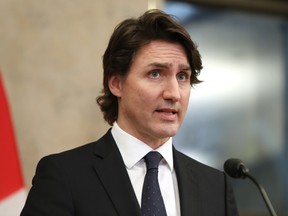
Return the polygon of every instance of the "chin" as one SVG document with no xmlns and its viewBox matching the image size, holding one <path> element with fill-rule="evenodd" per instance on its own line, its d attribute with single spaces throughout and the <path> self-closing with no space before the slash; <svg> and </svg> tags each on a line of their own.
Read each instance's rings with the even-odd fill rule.
<svg viewBox="0 0 288 216">
<path fill-rule="evenodd" d="M 150 127 L 153 131 L 151 131 L 156 137 L 163 138 L 171 137 L 175 136 L 178 131 L 179 127 L 179 125 L 174 122 L 173 123 L 169 122 L 160 122 L 162 123 L 158 124 L 157 123 Z"/>
<path fill-rule="evenodd" d="M 177 129 L 173 129 L 169 128 L 170 129 L 163 130 L 160 132 L 158 133 L 161 134 L 161 137 L 166 138 L 167 137 L 171 137 L 175 136 L 178 130 L 178 127 Z"/>
</svg>

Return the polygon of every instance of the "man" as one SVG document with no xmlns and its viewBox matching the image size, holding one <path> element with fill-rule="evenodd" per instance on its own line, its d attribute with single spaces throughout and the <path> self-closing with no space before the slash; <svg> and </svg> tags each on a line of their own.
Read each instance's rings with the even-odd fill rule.
<svg viewBox="0 0 288 216">
<path fill-rule="evenodd" d="M 123 216 L 152 215 L 213 216 L 238 215 L 232 190 L 224 173 L 200 163 L 186 156 L 175 149 L 172 144 L 172 138 L 177 132 L 184 118 L 188 104 L 191 86 L 200 82 L 197 77 L 202 69 L 202 63 L 198 50 L 187 32 L 170 16 L 158 10 L 152 10 L 145 13 L 137 19 L 128 19 L 119 24 L 111 37 L 103 59 L 104 75 L 102 95 L 97 98 L 105 119 L 112 127 L 104 136 L 97 141 L 62 153 L 48 156 L 42 159 L 38 164 L 32 187 L 21 215 L 26 216 L 42 215 L 81 216 L 114 216 L 119 215 Z M 148 168 L 147 154 L 152 151 L 160 153 L 160 166 L 155 169 L 159 184 L 156 188 L 158 194 L 146 196 L 146 162 Z M 157 205 L 145 203 L 157 196 Z M 149 213 L 154 208 L 162 213 Z"/>
</svg>

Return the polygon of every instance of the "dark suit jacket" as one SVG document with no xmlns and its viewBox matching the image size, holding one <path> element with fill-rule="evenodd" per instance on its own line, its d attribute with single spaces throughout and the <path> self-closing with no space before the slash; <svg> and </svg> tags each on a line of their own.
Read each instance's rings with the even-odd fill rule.
<svg viewBox="0 0 288 216">
<path fill-rule="evenodd" d="M 123 161 L 115 142 L 109 130 L 104 136 L 97 141 L 62 153 L 48 156 L 40 160 L 36 170 L 36 174 L 33 179 L 33 185 L 30 191 L 25 205 L 22 211 L 21 216 L 92 216 L 140 216 L 140 208 Z M 231 216 L 238 215 L 232 189 L 224 173 L 209 167 L 198 162 L 173 149 L 175 167 L 178 183 L 180 198 L 181 216 Z"/>
</svg>

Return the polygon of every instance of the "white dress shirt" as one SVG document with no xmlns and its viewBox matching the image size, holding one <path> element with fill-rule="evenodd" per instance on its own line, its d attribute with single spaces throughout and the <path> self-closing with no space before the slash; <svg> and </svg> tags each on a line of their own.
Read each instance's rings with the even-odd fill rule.
<svg viewBox="0 0 288 216">
<path fill-rule="evenodd" d="M 131 182 L 139 204 L 141 206 L 142 189 L 146 172 L 146 166 L 145 162 L 143 158 L 148 152 L 153 151 L 158 151 L 163 157 L 159 165 L 158 179 L 166 210 L 168 216 L 180 216 L 180 204 L 178 187 L 176 175 L 173 164 L 172 138 L 171 138 L 159 148 L 154 150 L 146 144 L 138 139 L 132 136 L 120 128 L 116 121 L 113 125 L 111 132 L 114 139 L 119 149 L 126 167 Z"/>
</svg>

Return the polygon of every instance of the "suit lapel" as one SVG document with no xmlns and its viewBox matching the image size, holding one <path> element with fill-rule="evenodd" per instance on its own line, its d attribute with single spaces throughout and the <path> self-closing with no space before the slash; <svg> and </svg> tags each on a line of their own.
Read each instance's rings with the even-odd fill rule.
<svg viewBox="0 0 288 216">
<path fill-rule="evenodd" d="M 199 191 L 199 177 L 193 170 L 187 159 L 183 154 L 174 149 L 173 148 L 174 161 L 174 165 L 177 177 L 179 192 L 181 215 L 182 216 L 199 216 L 200 214 L 200 209 L 201 197 Z"/>
<path fill-rule="evenodd" d="M 121 155 L 113 138 L 109 129 L 109 131 L 95 144 L 95 160 L 94 167 L 97 175 L 101 181 L 119 216 L 128 216 L 126 215 L 140 216 L 140 208 Z M 178 183 L 180 203 L 181 216 L 199 216 L 200 214 L 201 195 L 199 191 L 199 177 L 197 173 L 193 171 L 193 168 L 187 157 L 173 148 L 174 161 L 174 165 Z"/>
<path fill-rule="evenodd" d="M 128 216 L 126 215 L 140 216 L 140 208 L 129 177 L 124 164 L 123 160 L 114 140 L 109 129 L 109 131 L 95 144 L 95 153 L 96 161 L 94 165 L 96 172 L 112 202 L 116 210 L 120 216 Z"/>
</svg>

